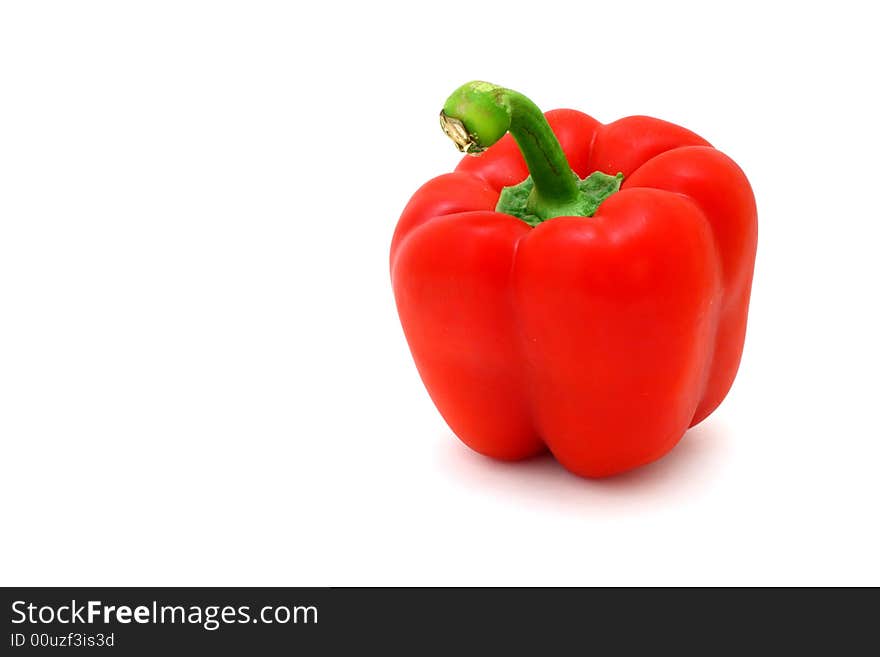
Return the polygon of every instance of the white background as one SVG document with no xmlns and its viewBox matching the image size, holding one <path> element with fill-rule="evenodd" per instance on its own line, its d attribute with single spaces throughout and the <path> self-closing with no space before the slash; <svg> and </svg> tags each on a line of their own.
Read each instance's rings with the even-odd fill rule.
<svg viewBox="0 0 880 657">
<path fill-rule="evenodd" d="M 441 3 L 9 2 L 0 9 L 0 581 L 8 585 L 673 584 L 880 584 L 878 381 L 878 179 L 877 23 L 868 3 L 621 3 L 512 3 L 447 1 Z M 723 406 L 659 463 L 605 482 L 577 479 L 547 458 L 516 465 L 494 463 L 468 451 L 447 429 L 421 385 L 396 318 L 387 269 L 387 250 L 397 217 L 412 192 L 426 179 L 453 168 L 459 156 L 437 126 L 437 111 L 454 87 L 476 77 L 522 90 L 544 108 L 577 107 L 606 122 L 630 114 L 650 114 L 690 127 L 737 160 L 752 181 L 759 207 L 759 251 L 747 342 L 739 377 Z"/>
</svg>

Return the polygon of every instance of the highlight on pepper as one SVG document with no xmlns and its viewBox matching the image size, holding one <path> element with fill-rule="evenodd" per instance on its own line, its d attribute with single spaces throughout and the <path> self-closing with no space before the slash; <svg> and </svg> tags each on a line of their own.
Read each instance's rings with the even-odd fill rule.
<svg viewBox="0 0 880 657">
<path fill-rule="evenodd" d="M 542 113 L 531 100 L 512 90 L 480 81 L 463 85 L 448 98 L 439 116 L 443 131 L 466 156 L 453 171 L 431 179 L 415 192 L 398 221 L 390 251 L 391 279 L 400 320 L 417 369 L 435 405 L 454 433 L 469 447 L 491 458 L 521 460 L 548 450 L 569 471 L 585 477 L 607 477 L 651 462 L 667 454 L 691 427 L 705 419 L 721 403 L 733 383 L 743 350 L 757 241 L 757 212 L 751 185 L 738 165 L 694 132 L 659 119 L 633 115 L 604 125 L 583 112 L 564 108 Z"/>
</svg>

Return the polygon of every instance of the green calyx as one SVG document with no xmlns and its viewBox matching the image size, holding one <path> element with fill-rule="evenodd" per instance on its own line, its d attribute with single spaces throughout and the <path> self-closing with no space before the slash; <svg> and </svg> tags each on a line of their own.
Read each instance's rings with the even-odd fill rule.
<svg viewBox="0 0 880 657">
<path fill-rule="evenodd" d="M 598 171 L 582 180 L 573 172 L 557 139 L 539 108 L 522 94 L 490 83 L 475 81 L 462 86 L 450 96 L 440 114 L 441 127 L 461 151 L 471 155 L 478 155 L 510 132 L 521 151 L 531 175 L 521 184 L 503 189 L 496 210 L 513 215 L 532 225 L 557 216 L 592 216 L 604 199 L 619 190 L 623 175 L 612 176 Z"/>
<path fill-rule="evenodd" d="M 576 183 L 579 193 L 575 203 L 571 207 L 558 208 L 559 212 L 552 216 L 582 216 L 589 217 L 593 215 L 604 200 L 619 190 L 623 179 L 623 173 L 613 176 L 597 171 L 583 179 L 577 179 Z M 515 216 L 533 227 L 547 219 L 532 213 L 529 207 L 529 199 L 534 189 L 534 181 L 530 175 L 522 182 L 516 185 L 503 188 L 498 202 L 496 206 L 496 211 Z"/>
</svg>

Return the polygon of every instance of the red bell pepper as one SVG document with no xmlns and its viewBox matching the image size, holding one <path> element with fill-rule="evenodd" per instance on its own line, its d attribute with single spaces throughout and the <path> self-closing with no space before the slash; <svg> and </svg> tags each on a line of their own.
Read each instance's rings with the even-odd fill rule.
<svg viewBox="0 0 880 657">
<path fill-rule="evenodd" d="M 590 478 L 612 475 L 652 461 L 667 453 L 690 427 L 707 417 L 722 401 L 734 380 L 743 347 L 757 239 L 757 218 L 753 191 L 739 166 L 692 131 L 657 119 L 637 115 L 604 125 L 582 112 L 565 109 L 544 113 L 521 94 L 480 81 L 462 86 L 449 98 L 440 117 L 444 129 L 462 151 L 480 158 L 466 157 L 453 172 L 431 179 L 416 192 L 401 215 L 391 244 L 391 279 L 402 326 L 420 375 L 443 418 L 463 442 L 480 453 L 500 459 L 524 459 L 549 448 L 564 468 Z"/>
</svg>

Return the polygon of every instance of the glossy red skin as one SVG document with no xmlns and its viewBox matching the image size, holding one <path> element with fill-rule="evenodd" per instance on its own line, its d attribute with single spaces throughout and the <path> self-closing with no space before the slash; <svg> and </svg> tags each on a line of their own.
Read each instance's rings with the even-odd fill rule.
<svg viewBox="0 0 880 657">
<path fill-rule="evenodd" d="M 444 419 L 464 443 L 484 455 L 507 460 L 527 458 L 548 448 L 565 468 L 584 477 L 606 477 L 652 461 L 667 453 L 689 428 L 709 415 L 727 394 L 738 368 L 743 345 L 757 239 L 757 218 L 753 194 L 745 175 L 734 162 L 689 130 L 656 119 L 634 116 L 605 125 L 576 110 L 555 110 L 545 114 L 575 171 L 581 178 L 596 170 L 625 176 L 621 191 L 609 197 L 592 217 L 557 217 L 532 228 L 519 219 L 494 211 L 501 187 L 523 181 L 528 171 L 510 134 L 479 157 L 466 157 L 453 172 L 430 180 L 415 193 L 400 218 L 391 246 L 391 277 L 402 326 L 423 382 Z"/>
</svg>

